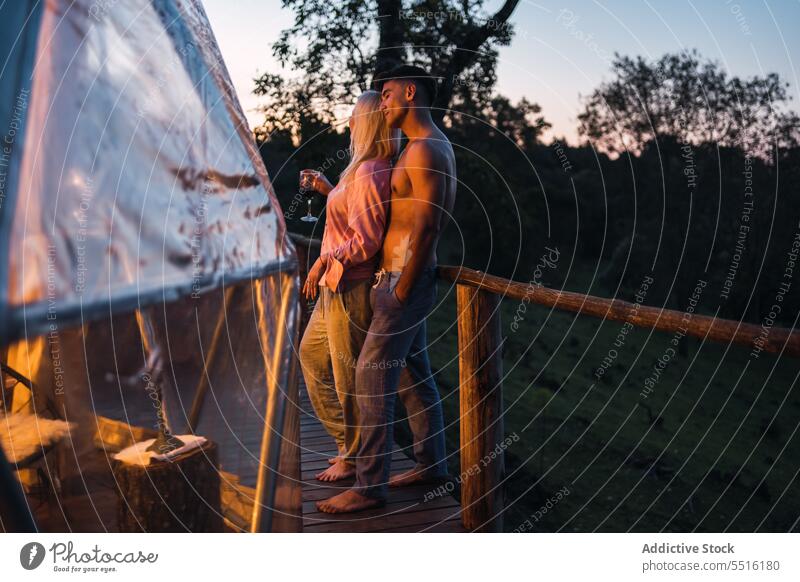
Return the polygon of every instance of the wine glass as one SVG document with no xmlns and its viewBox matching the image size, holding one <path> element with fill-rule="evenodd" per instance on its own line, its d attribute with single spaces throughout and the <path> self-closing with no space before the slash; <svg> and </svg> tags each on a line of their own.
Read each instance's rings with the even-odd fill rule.
<svg viewBox="0 0 800 582">
<path fill-rule="evenodd" d="M 307 214 L 299 219 L 302 221 L 312 223 L 319 221 L 311 212 L 312 199 L 315 192 L 313 188 L 313 180 L 314 178 L 312 174 L 308 172 L 301 172 L 300 177 L 300 193 L 307 197 Z"/>
</svg>

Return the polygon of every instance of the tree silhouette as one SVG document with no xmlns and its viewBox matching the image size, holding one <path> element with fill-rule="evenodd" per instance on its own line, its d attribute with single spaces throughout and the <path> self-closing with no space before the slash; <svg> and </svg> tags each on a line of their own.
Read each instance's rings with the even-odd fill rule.
<svg viewBox="0 0 800 582">
<path fill-rule="evenodd" d="M 296 123 L 292 112 L 312 110 L 324 120 L 334 119 L 337 105 L 351 102 L 353 96 L 369 88 L 373 75 L 401 62 L 417 64 L 429 70 L 439 81 L 439 91 L 434 106 L 434 117 L 441 122 L 451 105 L 467 102 L 488 105 L 494 91 L 497 48 L 510 43 L 514 31 L 508 21 L 520 0 L 506 0 L 496 13 L 488 13 L 484 7 L 484 0 L 428 0 L 409 2 L 398 0 L 380 0 L 333 2 L 317 0 L 283 0 L 283 6 L 295 12 L 294 24 L 283 31 L 273 46 L 273 52 L 281 64 L 303 73 L 299 78 L 281 82 L 274 74 L 266 74 L 256 80 L 255 94 L 269 97 L 266 108 L 268 131 Z"/>
<path fill-rule="evenodd" d="M 770 159 L 776 149 L 786 150 L 797 145 L 800 120 L 795 112 L 786 110 L 785 104 L 790 98 L 787 92 L 788 85 L 775 73 L 748 79 L 728 76 L 716 62 L 701 59 L 696 50 L 672 54 L 667 54 L 656 61 L 649 61 L 640 56 L 633 58 L 617 54 L 612 64 L 613 79 L 601 85 L 586 99 L 584 112 L 580 115 L 580 133 L 601 150 L 611 153 L 631 152 L 639 155 L 647 143 L 669 136 L 684 144 L 712 143 L 722 147 L 736 147 L 765 159 Z"/>
</svg>

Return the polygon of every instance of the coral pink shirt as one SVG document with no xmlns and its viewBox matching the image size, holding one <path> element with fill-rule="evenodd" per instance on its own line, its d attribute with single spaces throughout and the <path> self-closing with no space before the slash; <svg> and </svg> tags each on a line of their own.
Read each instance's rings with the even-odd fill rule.
<svg viewBox="0 0 800 582">
<path fill-rule="evenodd" d="M 326 209 L 326 224 L 321 247 L 321 253 L 330 255 L 327 269 L 319 283 L 334 291 L 340 290 L 340 284 L 370 279 L 374 273 L 378 258 L 377 253 L 381 248 L 384 238 L 391 184 L 391 163 L 387 160 L 374 159 L 363 162 L 346 185 L 340 181 L 327 196 Z"/>
</svg>

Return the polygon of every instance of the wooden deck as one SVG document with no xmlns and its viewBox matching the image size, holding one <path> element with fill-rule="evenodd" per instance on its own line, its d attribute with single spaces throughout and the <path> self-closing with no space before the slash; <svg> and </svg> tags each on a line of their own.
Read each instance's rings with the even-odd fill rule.
<svg viewBox="0 0 800 582">
<path fill-rule="evenodd" d="M 316 480 L 313 476 L 328 466 L 327 460 L 336 454 L 335 442 L 327 433 L 312 410 L 305 387 L 300 386 L 301 417 L 301 458 L 303 513 L 303 532 L 464 532 L 460 519 L 460 507 L 458 501 L 448 494 L 425 501 L 425 494 L 431 490 L 431 485 L 424 485 L 390 490 L 388 502 L 384 507 L 348 515 L 330 515 L 317 511 L 315 501 L 334 495 L 354 484 L 352 479 L 334 483 L 323 483 Z M 413 461 L 396 449 L 392 461 L 392 472 L 400 472 L 413 467 Z"/>
</svg>

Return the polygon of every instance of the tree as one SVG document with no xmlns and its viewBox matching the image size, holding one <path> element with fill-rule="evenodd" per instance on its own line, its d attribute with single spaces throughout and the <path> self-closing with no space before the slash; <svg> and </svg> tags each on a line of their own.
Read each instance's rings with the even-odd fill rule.
<svg viewBox="0 0 800 582">
<path fill-rule="evenodd" d="M 520 0 L 506 0 L 498 11 L 491 15 L 484 8 L 484 0 L 418 0 L 410 2 L 399 0 L 379 0 L 331 2 L 320 0 L 283 0 L 283 7 L 294 10 L 295 20 L 292 26 L 283 31 L 273 47 L 273 52 L 282 65 L 302 72 L 301 76 L 290 81 L 279 81 L 275 75 L 267 74 L 256 80 L 256 94 L 270 97 L 266 110 L 269 131 L 278 123 L 292 123 L 292 112 L 312 110 L 326 120 L 334 120 L 336 105 L 352 101 L 352 97 L 368 88 L 375 73 L 401 62 L 422 65 L 439 79 L 439 92 L 434 105 L 435 118 L 441 123 L 452 104 L 475 103 L 486 106 L 494 93 L 497 47 L 509 44 L 514 31 L 508 21 Z"/>
<path fill-rule="evenodd" d="M 787 85 L 776 73 L 745 79 L 728 76 L 718 63 L 702 60 L 696 50 L 674 54 L 666 54 L 654 63 L 641 57 L 615 56 L 612 66 L 613 80 L 602 84 L 586 99 L 585 110 L 579 117 L 581 134 L 591 140 L 599 149 L 612 153 L 627 151 L 640 155 L 647 143 L 669 136 L 684 144 L 712 143 L 724 147 L 737 147 L 767 160 L 776 149 L 785 150 L 797 145 L 799 121 L 797 114 L 784 108 L 788 100 Z"/>
</svg>

